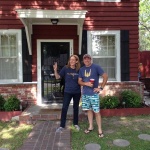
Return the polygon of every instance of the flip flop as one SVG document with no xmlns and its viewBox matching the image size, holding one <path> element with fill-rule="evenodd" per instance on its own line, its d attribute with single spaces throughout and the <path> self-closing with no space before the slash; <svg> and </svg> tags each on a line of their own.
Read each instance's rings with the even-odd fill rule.
<svg viewBox="0 0 150 150">
<path fill-rule="evenodd" d="M 104 134 L 103 133 L 99 133 L 98 136 L 99 138 L 103 138 L 104 136 Z"/>
<path fill-rule="evenodd" d="M 92 129 L 87 129 L 83 132 L 86 134 L 90 133 L 90 132 L 94 130 Z"/>
</svg>

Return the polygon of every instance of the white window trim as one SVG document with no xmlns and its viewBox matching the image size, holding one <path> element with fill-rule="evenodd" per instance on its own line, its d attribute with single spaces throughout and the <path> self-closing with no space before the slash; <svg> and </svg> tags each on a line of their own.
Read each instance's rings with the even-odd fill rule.
<svg viewBox="0 0 150 150">
<path fill-rule="evenodd" d="M 88 0 L 86 1 L 93 2 L 121 2 L 121 0 Z"/>
<path fill-rule="evenodd" d="M 116 67 L 115 65 L 116 69 L 116 80 L 114 80 L 120 82 L 121 80 L 121 72 L 120 57 L 120 31 L 116 30 L 111 30 L 113 31 L 88 31 L 87 33 L 88 47 L 87 45 L 88 49 L 87 50 L 88 54 L 92 55 L 91 54 L 92 50 L 92 42 L 91 44 L 92 40 L 91 41 L 92 37 L 91 35 L 93 34 L 97 35 L 95 34 L 100 35 L 115 35 L 116 40 L 115 38 L 115 40 L 116 44 L 115 42 L 116 50 Z M 111 81 L 110 78 L 109 81 Z"/>
<path fill-rule="evenodd" d="M 22 71 L 23 73 L 22 68 L 22 43 L 21 30 L 15 29 L 9 29 L 7 30 L 0 30 L 0 35 L 10 34 L 13 33 L 17 34 L 17 38 L 18 52 L 18 79 L 12 79 L 8 80 L 10 79 L 6 79 L 2 80 L 1 78 L 0 83 L 22 83 L 23 81 L 23 76 Z"/>
</svg>

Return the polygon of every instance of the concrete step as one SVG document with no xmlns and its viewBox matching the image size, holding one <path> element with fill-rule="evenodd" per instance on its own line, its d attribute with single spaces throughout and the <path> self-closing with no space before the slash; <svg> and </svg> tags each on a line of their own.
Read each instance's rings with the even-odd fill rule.
<svg viewBox="0 0 150 150">
<path fill-rule="evenodd" d="M 41 121 L 45 121 L 50 120 L 54 121 L 55 120 L 60 120 L 61 116 L 61 112 L 62 104 L 59 104 L 55 105 L 43 106 L 33 105 L 31 106 L 26 109 L 19 117 L 19 122 L 24 124 L 34 124 L 35 122 L 40 120 Z M 71 105 L 70 104 L 67 115 L 67 120 L 69 120 L 73 119 L 73 106 Z M 85 117 L 85 113 L 83 112 L 82 111 L 80 107 L 79 112 L 79 116 L 80 120 L 87 118 Z"/>
</svg>

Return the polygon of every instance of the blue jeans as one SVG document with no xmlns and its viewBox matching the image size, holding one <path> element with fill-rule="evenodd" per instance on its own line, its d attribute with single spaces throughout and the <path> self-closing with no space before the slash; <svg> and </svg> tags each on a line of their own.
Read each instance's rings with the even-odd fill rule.
<svg viewBox="0 0 150 150">
<path fill-rule="evenodd" d="M 79 103 L 81 95 L 81 93 L 77 93 L 73 94 L 64 92 L 63 105 L 61 113 L 61 122 L 60 126 L 64 128 L 65 127 L 67 114 L 68 108 L 71 100 L 73 97 L 73 123 L 74 125 L 78 125 L 78 121 L 79 107 Z"/>
</svg>

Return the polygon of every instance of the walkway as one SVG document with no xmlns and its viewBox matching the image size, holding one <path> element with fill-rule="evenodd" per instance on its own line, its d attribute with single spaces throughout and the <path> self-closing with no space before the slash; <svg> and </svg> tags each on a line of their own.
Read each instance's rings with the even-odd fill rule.
<svg viewBox="0 0 150 150">
<path fill-rule="evenodd" d="M 24 145 L 18 150 L 71 150 L 70 139 L 70 129 L 68 128 L 61 133 L 57 133 L 55 132 L 57 127 L 59 126 L 59 122 L 57 121 L 40 121 L 36 123 L 34 128 L 30 134 L 28 138 L 25 142 Z M 69 123 L 69 121 L 67 124 L 68 127 Z"/>
</svg>

